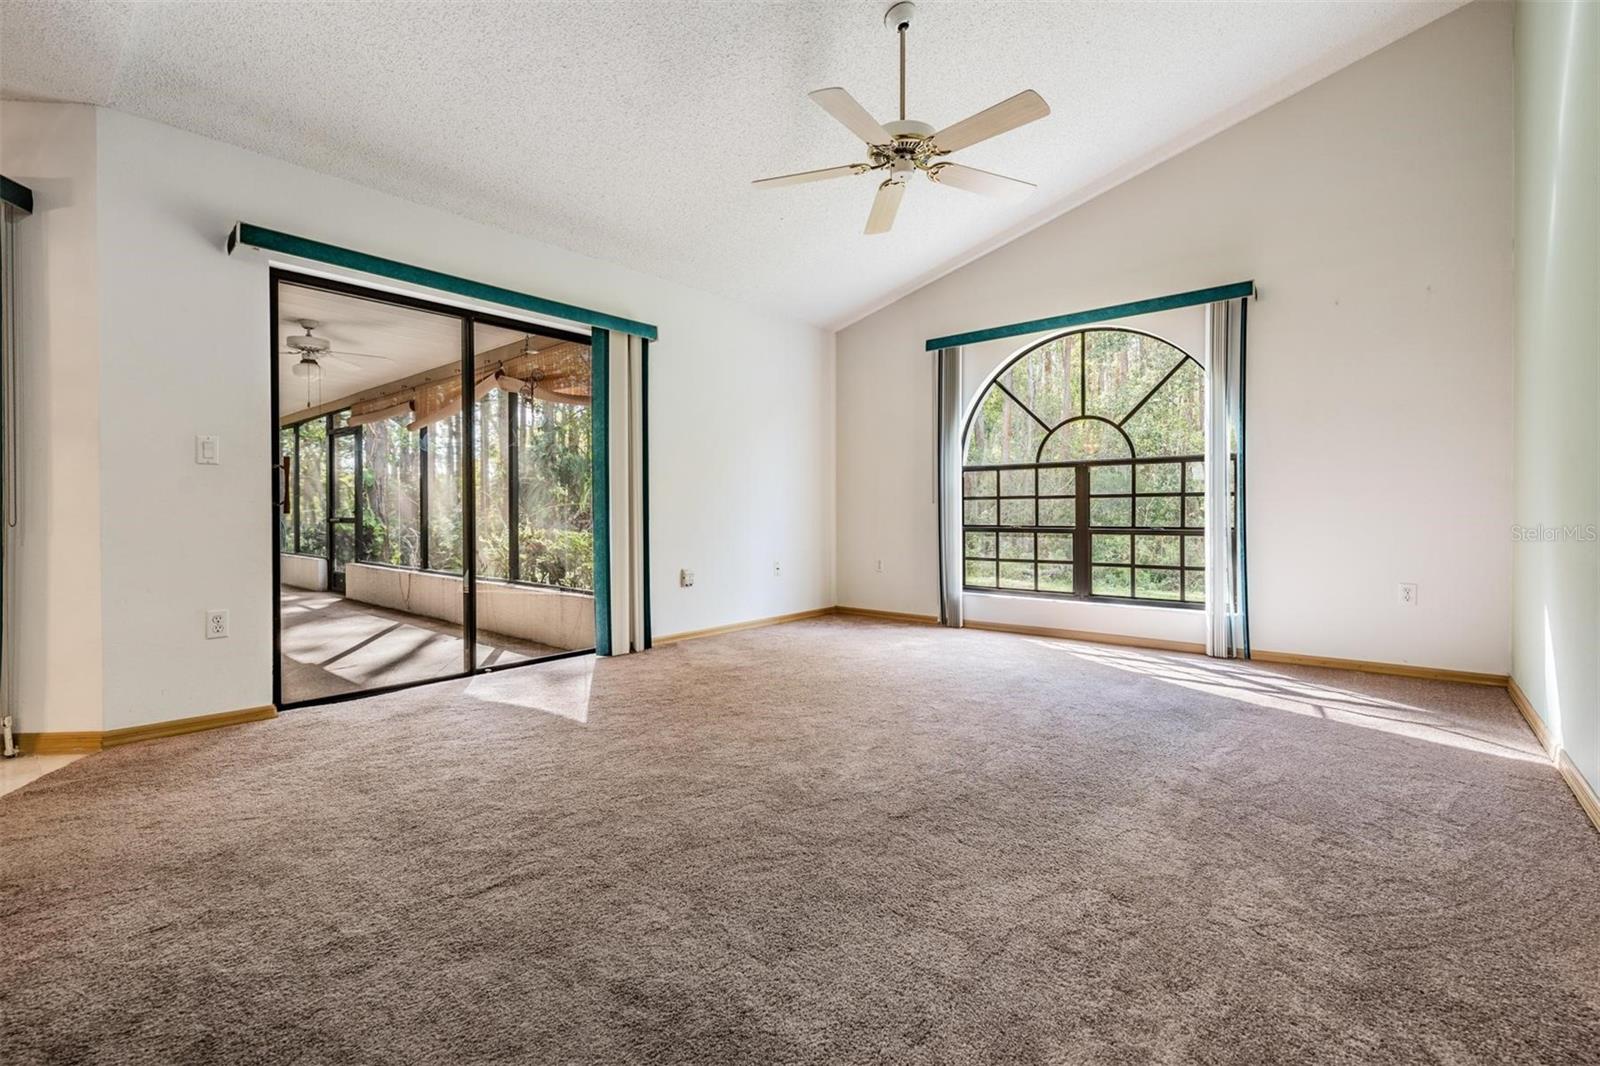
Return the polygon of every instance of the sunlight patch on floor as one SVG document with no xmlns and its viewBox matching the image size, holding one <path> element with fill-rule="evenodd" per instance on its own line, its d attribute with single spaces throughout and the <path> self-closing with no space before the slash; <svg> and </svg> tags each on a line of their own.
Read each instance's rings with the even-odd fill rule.
<svg viewBox="0 0 1600 1066">
<path fill-rule="evenodd" d="M 535 667 L 495 672 L 474 677 L 467 683 L 466 694 L 479 700 L 556 715 L 580 723 L 587 723 L 593 673 L 596 661 L 594 655 L 583 655 L 545 663 Z"/>
<path fill-rule="evenodd" d="M 1181 658 L 1127 649 L 1036 640 L 1039 645 L 1062 651 L 1094 663 L 1160 680 L 1177 686 L 1271 710 L 1289 712 L 1500 757 L 1539 763 L 1549 762 L 1530 737 L 1526 749 L 1464 729 L 1457 718 L 1444 725 L 1445 716 L 1438 711 L 1244 665 L 1234 660 Z"/>
<path fill-rule="evenodd" d="M 0 759 L 0 796 L 9 793 L 81 758 L 84 754 L 67 754 L 39 755 L 35 754 Z"/>
<path fill-rule="evenodd" d="M 465 673 L 464 648 L 460 625 L 351 600 L 334 593 L 285 589 L 281 592 L 282 620 L 280 647 L 284 700 L 289 703 L 394 684 L 432 680 Z M 559 649 L 480 630 L 477 645 L 477 665 L 503 666 L 556 653 Z"/>
</svg>

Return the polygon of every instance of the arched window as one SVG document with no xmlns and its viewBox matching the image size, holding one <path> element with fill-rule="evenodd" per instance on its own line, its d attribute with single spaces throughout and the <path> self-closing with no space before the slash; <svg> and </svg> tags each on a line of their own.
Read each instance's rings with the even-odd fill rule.
<svg viewBox="0 0 1600 1066">
<path fill-rule="evenodd" d="M 1092 329 L 1056 336 L 1016 356 L 989 384 L 970 416 L 964 440 L 963 498 L 965 587 L 977 590 L 1015 590 L 1092 599 L 1159 601 L 1198 606 L 1204 602 L 1204 373 L 1195 360 L 1167 341 L 1129 329 Z"/>
</svg>

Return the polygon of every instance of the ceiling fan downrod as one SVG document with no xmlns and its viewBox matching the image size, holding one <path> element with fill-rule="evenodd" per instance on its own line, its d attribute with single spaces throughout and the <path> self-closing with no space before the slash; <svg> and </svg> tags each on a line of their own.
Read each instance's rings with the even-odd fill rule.
<svg viewBox="0 0 1600 1066">
<path fill-rule="evenodd" d="M 899 120 L 904 122 L 907 116 L 906 97 L 907 51 L 907 34 L 916 5 L 911 0 L 901 0 L 891 6 L 885 15 L 885 23 L 893 27 L 897 32 L 899 47 Z"/>
</svg>

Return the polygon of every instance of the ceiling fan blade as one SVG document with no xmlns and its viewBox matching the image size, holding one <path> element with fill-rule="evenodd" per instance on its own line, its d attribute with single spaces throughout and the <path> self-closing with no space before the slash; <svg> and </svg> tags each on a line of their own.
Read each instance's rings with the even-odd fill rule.
<svg viewBox="0 0 1600 1066">
<path fill-rule="evenodd" d="M 331 362 L 355 368 L 364 368 L 365 364 L 356 362 L 347 356 L 342 354 L 329 351 L 321 353 L 318 361 L 323 362 Z"/>
<path fill-rule="evenodd" d="M 954 163 L 941 163 L 929 168 L 928 175 L 934 182 L 979 194 L 1007 200 L 1019 200 L 1025 198 L 1037 188 L 1033 183 Z"/>
<path fill-rule="evenodd" d="M 810 92 L 809 97 L 868 145 L 884 145 L 893 143 L 894 137 L 879 123 L 844 89 L 839 87 L 830 87 Z"/>
<path fill-rule="evenodd" d="M 940 153 L 948 153 L 961 149 L 1047 116 L 1050 112 L 1049 106 L 1039 94 L 1032 90 L 1026 90 L 993 106 L 934 133 L 931 138 Z"/>
<path fill-rule="evenodd" d="M 905 190 L 905 182 L 890 180 L 886 180 L 880 185 L 872 206 L 864 233 L 870 235 L 887 233 L 892 227 Z"/>
<path fill-rule="evenodd" d="M 760 179 L 752 182 L 755 187 L 770 188 L 799 184 L 858 174 L 866 172 L 870 167 L 865 164 L 851 164 Z"/>
<path fill-rule="evenodd" d="M 322 354 L 331 355 L 339 357 L 378 360 L 389 362 L 393 362 L 392 358 L 384 356 L 365 353 L 361 353 L 330 349 L 325 349 Z"/>
</svg>

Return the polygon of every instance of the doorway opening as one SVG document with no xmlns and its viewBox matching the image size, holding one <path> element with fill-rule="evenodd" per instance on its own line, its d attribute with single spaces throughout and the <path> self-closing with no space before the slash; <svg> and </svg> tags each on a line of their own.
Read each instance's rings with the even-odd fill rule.
<svg viewBox="0 0 1600 1066">
<path fill-rule="evenodd" d="M 276 269 L 271 274 L 274 433 L 277 462 L 275 507 L 275 701 L 281 708 L 324 702 L 586 652 L 595 646 L 591 348 L 589 334 Z"/>
</svg>

